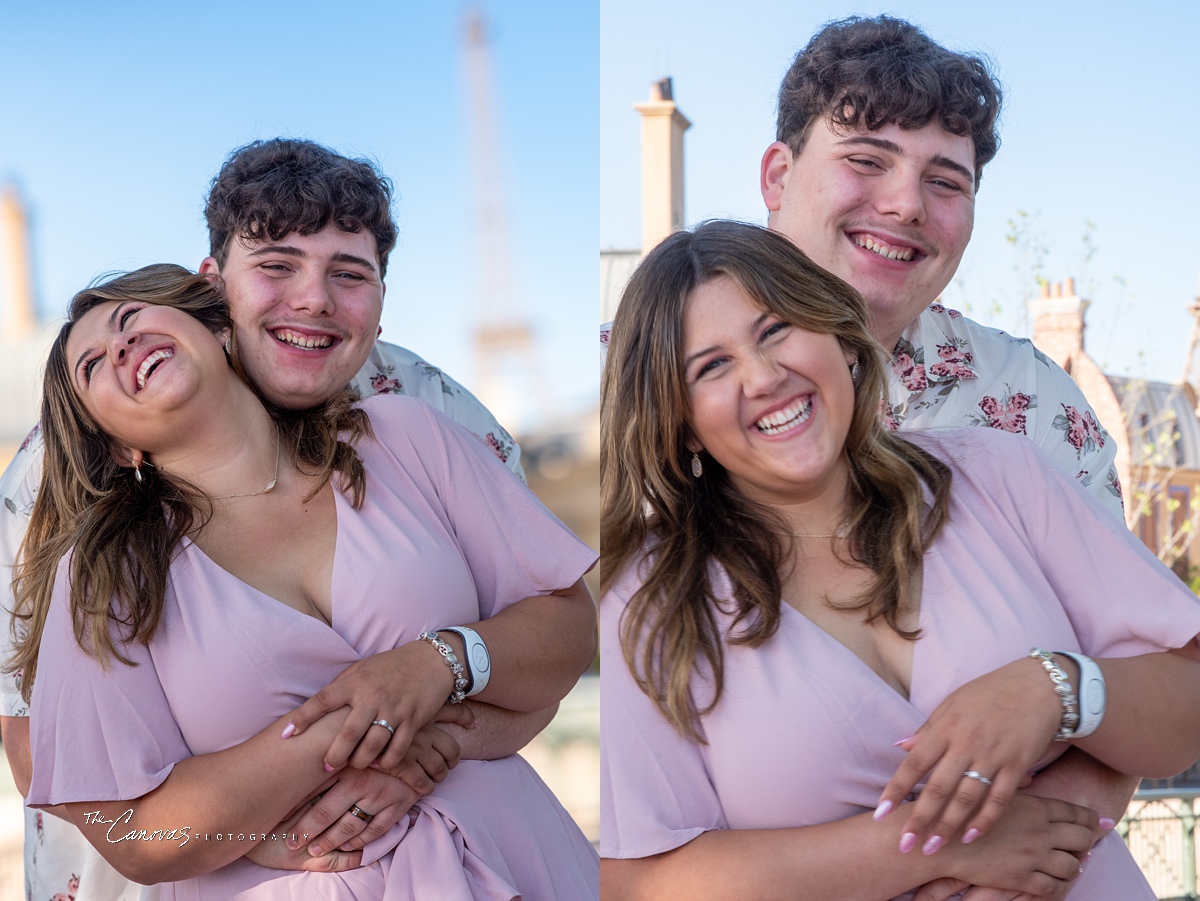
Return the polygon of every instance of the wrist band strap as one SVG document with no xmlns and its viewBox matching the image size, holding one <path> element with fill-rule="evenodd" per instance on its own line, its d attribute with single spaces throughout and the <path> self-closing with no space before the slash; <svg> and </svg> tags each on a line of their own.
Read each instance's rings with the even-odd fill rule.
<svg viewBox="0 0 1200 901">
<path fill-rule="evenodd" d="M 1072 736 L 1076 739 L 1083 738 L 1093 734 L 1100 725 L 1106 712 L 1106 682 L 1101 669 L 1091 657 L 1071 652 L 1057 651 L 1053 653 L 1075 660 L 1080 670 L 1078 697 L 1078 705 L 1080 721 Z"/>
<path fill-rule="evenodd" d="M 490 681 L 491 669 L 490 653 L 482 637 L 470 627 L 459 626 L 457 627 L 445 627 L 439 631 L 456 633 L 462 638 L 465 648 L 464 658 L 471 687 L 465 692 L 467 697 L 475 696 L 485 689 Z"/>
<path fill-rule="evenodd" d="M 1051 652 L 1038 648 L 1032 648 L 1028 656 L 1037 660 L 1049 675 L 1053 685 L 1053 689 L 1060 701 L 1063 710 L 1059 728 L 1053 737 L 1055 741 L 1065 742 L 1072 739 L 1080 720 L 1076 696 L 1065 672 L 1054 660 Z"/>
<path fill-rule="evenodd" d="M 447 701 L 451 704 L 459 704 L 464 698 L 466 689 L 468 685 L 463 668 L 453 650 L 436 632 L 422 632 L 419 636 L 419 640 L 429 641 L 441 655 L 454 676 L 454 688 Z"/>
</svg>

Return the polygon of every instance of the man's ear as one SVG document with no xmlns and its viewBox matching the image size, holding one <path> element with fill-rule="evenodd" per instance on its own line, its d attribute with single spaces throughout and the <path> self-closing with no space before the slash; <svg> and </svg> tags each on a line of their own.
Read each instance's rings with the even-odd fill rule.
<svg viewBox="0 0 1200 901">
<path fill-rule="evenodd" d="M 769 146 L 763 156 L 760 169 L 760 190 L 767 209 L 772 212 L 778 212 L 782 202 L 782 198 L 793 163 L 793 154 L 791 148 L 784 142 L 776 141 Z"/>
<path fill-rule="evenodd" d="M 199 270 L 199 274 L 214 275 L 220 276 L 220 267 L 215 258 L 210 256 L 205 258 L 200 265 Z"/>
</svg>

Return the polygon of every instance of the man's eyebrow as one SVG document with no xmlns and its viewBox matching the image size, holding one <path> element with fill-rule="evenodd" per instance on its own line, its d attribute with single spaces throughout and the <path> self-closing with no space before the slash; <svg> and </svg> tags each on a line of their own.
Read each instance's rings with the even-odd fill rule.
<svg viewBox="0 0 1200 901">
<path fill-rule="evenodd" d="M 856 135 L 837 142 L 842 145 L 863 144 L 888 152 L 903 155 L 903 148 L 899 145 L 892 141 L 867 135 Z M 931 158 L 930 163 L 936 166 L 949 169 L 961 175 L 974 185 L 975 174 L 960 163 L 942 154 L 938 154 Z"/>
<path fill-rule="evenodd" d="M 273 254 L 281 254 L 296 257 L 305 257 L 308 255 L 301 249 L 291 245 L 274 244 L 258 248 L 249 252 L 248 256 L 254 257 L 262 255 Z"/>
<path fill-rule="evenodd" d="M 374 263 L 366 259 L 344 252 L 338 252 L 331 257 L 333 261 L 353 264 L 365 267 L 373 272 L 377 269 Z"/>
</svg>

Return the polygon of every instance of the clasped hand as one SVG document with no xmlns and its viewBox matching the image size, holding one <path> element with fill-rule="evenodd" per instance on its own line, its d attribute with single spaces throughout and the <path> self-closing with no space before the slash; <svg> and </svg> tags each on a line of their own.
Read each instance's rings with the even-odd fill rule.
<svg viewBox="0 0 1200 901">
<path fill-rule="evenodd" d="M 915 803 L 906 806 L 907 818 L 901 851 L 920 847 L 930 855 L 965 828 L 961 840 L 968 844 L 988 832 L 1002 816 L 1018 788 L 1027 781 L 1030 768 L 1046 752 L 1061 721 L 1062 706 L 1043 670 L 1035 660 L 1022 658 L 957 688 L 937 707 L 915 735 L 896 743 L 909 753 L 883 791 L 876 814 L 877 820 L 894 810 L 926 775 L 925 785 Z"/>
<path fill-rule="evenodd" d="M 453 676 L 435 649 L 426 642 L 418 641 L 356 661 L 294 712 L 284 735 L 298 735 L 327 713 L 349 706 L 350 711 L 324 759 L 326 770 L 333 772 L 347 766 L 363 770 L 374 762 L 384 771 L 398 770 L 419 730 L 433 721 L 445 705 L 453 684 Z M 475 719 L 468 708 L 462 708 L 462 712 L 441 722 L 455 722 L 467 729 L 472 727 Z M 426 771 L 431 779 L 436 774 Z"/>
</svg>

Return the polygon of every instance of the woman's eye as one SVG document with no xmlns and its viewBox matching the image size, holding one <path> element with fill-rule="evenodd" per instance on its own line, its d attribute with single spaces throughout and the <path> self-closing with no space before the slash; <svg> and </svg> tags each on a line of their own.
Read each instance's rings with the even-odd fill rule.
<svg viewBox="0 0 1200 901">
<path fill-rule="evenodd" d="M 140 307 L 130 307 L 123 311 L 118 324 L 118 330 L 124 330 L 130 318 L 142 308 Z"/>
<path fill-rule="evenodd" d="M 86 362 L 85 362 L 83 371 L 85 383 L 90 383 L 93 370 L 96 364 L 100 361 L 101 357 L 97 356 Z"/>
<path fill-rule="evenodd" d="M 715 358 L 704 363 L 696 372 L 696 379 L 702 378 L 705 375 L 717 369 L 723 362 L 725 358 Z"/>
<path fill-rule="evenodd" d="M 762 335 L 762 339 L 764 340 L 780 333 L 789 328 L 789 323 L 783 322 L 777 322 L 766 328 Z"/>
</svg>

